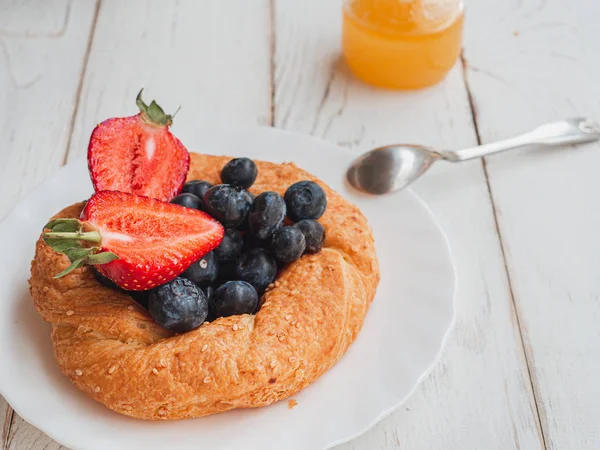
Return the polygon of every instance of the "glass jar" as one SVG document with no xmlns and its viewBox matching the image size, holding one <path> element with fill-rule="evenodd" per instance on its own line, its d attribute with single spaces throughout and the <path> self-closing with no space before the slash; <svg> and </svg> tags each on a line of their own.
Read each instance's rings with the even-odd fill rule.
<svg viewBox="0 0 600 450">
<path fill-rule="evenodd" d="M 460 53 L 462 37 L 463 19 L 463 0 L 345 0 L 343 14 L 343 53 L 349 67 L 356 76 L 367 83 L 387 88 L 402 89 L 412 89 L 421 88 L 435 84 L 442 80 L 455 63 Z"/>
</svg>

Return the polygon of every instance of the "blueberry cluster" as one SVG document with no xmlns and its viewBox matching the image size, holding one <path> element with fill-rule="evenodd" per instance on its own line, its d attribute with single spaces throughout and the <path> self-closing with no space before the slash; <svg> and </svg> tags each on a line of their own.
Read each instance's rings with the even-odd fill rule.
<svg viewBox="0 0 600 450">
<path fill-rule="evenodd" d="M 177 332 L 186 332 L 198 327 L 205 321 L 226 316 L 255 313 L 258 307 L 259 298 L 275 279 L 280 268 L 296 260 L 306 253 L 316 253 L 320 251 L 325 239 L 325 229 L 317 220 L 324 214 L 327 204 L 326 194 L 319 185 L 311 181 L 300 181 L 290 186 L 283 196 L 271 191 L 261 193 L 255 197 L 247 189 L 252 186 L 259 174 L 256 165 L 250 158 L 236 158 L 227 163 L 221 171 L 222 184 L 214 185 L 202 180 L 189 181 L 185 184 L 181 193 L 172 199 L 171 203 L 204 211 L 222 223 L 225 228 L 224 238 L 218 247 L 195 262 L 177 278 L 146 293 L 136 293 L 134 298 L 147 308 L 156 322 L 167 329 Z M 100 274 L 95 271 L 96 277 L 104 284 Z"/>
</svg>

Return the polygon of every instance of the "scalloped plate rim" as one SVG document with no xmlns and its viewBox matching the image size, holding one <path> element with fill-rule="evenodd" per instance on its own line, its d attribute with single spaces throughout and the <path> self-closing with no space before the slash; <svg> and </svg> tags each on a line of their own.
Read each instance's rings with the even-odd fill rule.
<svg viewBox="0 0 600 450">
<path fill-rule="evenodd" d="M 457 280 L 451 248 L 446 236 L 432 212 L 425 202 L 411 190 L 407 189 L 404 193 L 417 201 L 426 212 L 434 226 L 442 237 L 445 245 L 445 251 L 448 256 L 453 277 L 450 296 L 451 317 L 446 321 L 445 330 L 437 348 L 436 354 L 429 361 L 426 367 L 413 383 L 410 391 L 403 396 L 401 400 L 383 409 L 376 417 L 364 420 L 365 424 L 352 433 L 347 433 L 343 436 L 332 437 L 327 443 L 318 444 L 320 448 L 326 449 L 352 440 L 368 431 L 384 418 L 400 407 L 415 391 L 421 383 L 431 372 L 442 355 L 450 331 L 453 327 L 455 319 L 455 299 Z M 238 136 L 243 136 L 247 133 L 271 133 L 283 135 L 298 140 L 303 140 L 316 146 L 327 147 L 329 151 L 343 153 L 345 159 L 354 154 L 321 139 L 306 135 L 267 127 L 237 128 L 233 130 L 225 128 L 214 128 L 206 132 L 218 135 L 224 132 Z M 24 203 L 33 201 L 44 189 L 56 182 L 75 165 L 81 164 L 80 160 L 64 166 L 35 188 L 6 214 L 0 223 L 0 230 L 5 227 L 11 217 L 21 212 Z M 64 436 L 34 419 L 23 418 L 58 442 L 75 448 L 78 442 Z M 1 385 L 2 378 L 0 378 L 0 392 L 15 411 L 23 417 L 21 413 L 25 408 L 21 408 L 20 401 Z M 324 179 L 329 184 L 333 184 L 332 180 Z M 201 146 L 189 146 L 189 148 L 196 148 Z M 203 420 L 199 418 L 190 420 Z"/>
</svg>

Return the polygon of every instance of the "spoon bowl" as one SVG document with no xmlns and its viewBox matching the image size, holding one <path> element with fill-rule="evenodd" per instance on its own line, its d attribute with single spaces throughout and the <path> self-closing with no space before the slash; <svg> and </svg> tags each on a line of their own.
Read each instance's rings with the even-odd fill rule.
<svg viewBox="0 0 600 450">
<path fill-rule="evenodd" d="M 368 152 L 355 159 L 347 172 L 347 178 L 350 184 L 355 188 L 362 191 L 377 195 L 385 194 L 402 189 L 426 172 L 432 164 L 443 156 L 429 148 L 424 146 L 408 144 L 400 144 L 381 147 Z"/>
</svg>

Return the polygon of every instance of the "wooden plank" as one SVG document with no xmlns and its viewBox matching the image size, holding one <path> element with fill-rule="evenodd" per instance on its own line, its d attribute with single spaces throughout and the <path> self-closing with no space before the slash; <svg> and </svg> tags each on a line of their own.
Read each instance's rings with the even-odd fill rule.
<svg viewBox="0 0 600 450">
<path fill-rule="evenodd" d="M 6 446 L 8 441 L 10 428 L 11 426 L 14 412 L 13 411 L 5 400 L 0 396 L 0 422 L 1 426 L 0 431 L 0 448 L 4 449 Z"/>
<path fill-rule="evenodd" d="M 166 111 L 174 112 L 181 104 L 181 109 L 174 122 L 174 131 L 183 142 L 200 128 L 213 125 L 224 126 L 266 124 L 270 123 L 270 50 L 268 1 L 251 2 L 219 1 L 194 1 L 167 2 L 156 0 L 141 3 L 110 0 L 103 3 L 82 93 L 82 98 L 71 144 L 69 158 L 85 155 L 91 130 L 100 121 L 113 116 L 123 116 L 136 113 L 135 97 L 141 87 L 145 87 L 145 99 L 156 98 Z"/>
<path fill-rule="evenodd" d="M 271 105 L 270 60 L 270 16 L 268 0 L 258 2 L 210 1 L 199 2 L 192 0 L 176 2 L 152 1 L 142 2 L 124 2 L 116 0 L 104 0 L 100 9 L 69 148 L 67 160 L 85 156 L 90 132 L 97 122 L 112 116 L 122 116 L 136 113 L 135 96 L 141 87 L 146 87 L 146 99 L 157 98 L 167 111 L 174 111 L 181 103 L 182 109 L 175 120 L 174 131 L 184 143 L 200 129 L 215 124 L 231 126 L 243 126 L 270 123 Z M 10 436 L 10 449 L 58 449 L 59 445 L 16 415 Z M 56 161 L 63 159 L 61 153 Z"/>
<path fill-rule="evenodd" d="M 34 2 L 15 1 L 3 6 L 0 16 L 0 190 L 3 194 L 0 198 L 0 217 L 4 216 L 16 201 L 28 192 L 61 164 L 69 134 L 71 120 L 89 34 L 95 10 L 95 1 L 71 2 L 65 1 L 43 2 L 39 0 Z"/>
<path fill-rule="evenodd" d="M 8 438 L 7 450 L 70 450 L 66 447 L 62 446 L 51 439 L 41 431 L 23 421 L 15 413 L 15 419 Z"/>
<path fill-rule="evenodd" d="M 600 145 L 591 144 L 581 147 L 556 150 L 531 150 L 487 158 L 487 168 L 516 304 L 522 326 L 524 343 L 540 412 L 542 426 L 548 449 L 600 449 L 600 356 L 600 283 L 597 272 L 600 261 L 600 241 L 597 237 L 600 221 L 595 196 L 600 187 L 597 169 L 600 164 Z M 476 19 L 469 22 L 466 44 L 466 59 L 468 63 L 468 80 L 476 108 L 479 132 L 484 142 L 511 136 L 544 122 L 583 114 L 600 120 L 600 88 L 597 78 L 600 73 L 598 28 L 595 19 L 600 16 L 600 4 L 583 0 L 568 2 L 553 0 L 541 2 L 496 2 L 488 0 L 474 3 L 469 11 Z"/>
<path fill-rule="evenodd" d="M 14 1 L 1 7 L 0 18 L 0 190 L 3 194 L 0 198 L 0 217 L 4 217 L 15 202 L 43 180 L 62 163 L 67 144 L 76 97 L 84 62 L 88 39 L 94 18 L 96 5 L 95 0 L 72 2 L 58 0 L 52 2 L 32 1 Z M 13 420 L 23 422 L 0 396 L 0 421 L 2 425 L 0 437 L 0 448 L 16 448 L 15 429 L 11 427 Z M 18 448 L 30 448 L 19 445 Z"/>
<path fill-rule="evenodd" d="M 480 161 L 459 165 L 441 164 L 415 185 L 415 189 L 429 204 L 449 237 L 458 270 L 457 314 L 455 330 L 449 336 L 443 357 L 415 394 L 396 412 L 358 439 L 338 448 L 349 450 L 471 448 L 502 449 L 534 449 L 543 447 L 518 330 L 516 323 L 484 173 Z M 276 58 L 275 125 L 314 134 L 358 152 L 386 143 L 414 142 L 449 148 L 457 148 L 477 144 L 461 67 L 456 67 L 442 85 L 424 91 L 403 93 L 373 89 L 354 80 L 339 59 L 339 28 L 341 5 L 337 2 L 277 0 L 276 5 Z"/>
</svg>

